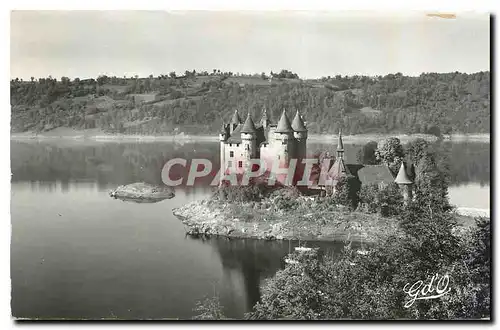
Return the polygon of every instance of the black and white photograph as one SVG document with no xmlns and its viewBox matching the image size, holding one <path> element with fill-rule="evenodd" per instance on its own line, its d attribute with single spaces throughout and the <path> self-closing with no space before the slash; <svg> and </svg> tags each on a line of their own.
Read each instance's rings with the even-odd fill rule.
<svg viewBox="0 0 500 330">
<path fill-rule="evenodd" d="M 492 82 L 490 74 L 494 18 L 491 13 L 470 11 L 198 10 L 31 10 L 10 10 L 10 149 L 10 220 L 10 305 L 12 322 L 72 320 L 247 321 L 266 320 L 390 321 L 399 320 L 492 320 L 491 184 Z"/>
</svg>

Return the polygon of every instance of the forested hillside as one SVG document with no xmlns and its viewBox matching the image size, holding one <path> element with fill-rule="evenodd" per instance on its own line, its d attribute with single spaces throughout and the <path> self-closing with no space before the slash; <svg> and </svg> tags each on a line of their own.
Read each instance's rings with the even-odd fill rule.
<svg viewBox="0 0 500 330">
<path fill-rule="evenodd" d="M 425 133 L 437 135 L 455 133 L 486 133 L 490 131 L 490 72 L 480 72 L 472 74 L 454 73 L 426 73 L 416 77 L 408 77 L 398 73 L 375 77 L 357 76 L 339 76 L 310 80 L 299 79 L 296 74 L 286 70 L 270 74 L 242 75 L 218 71 L 198 73 L 193 70 L 178 78 L 174 72 L 167 75 L 146 78 L 132 77 L 124 78 L 101 76 L 96 79 L 42 78 L 29 81 L 11 80 L 12 132 L 35 131 L 46 131 L 59 127 L 70 127 L 76 129 L 99 128 L 108 133 L 143 134 L 156 135 L 184 133 L 191 134 L 217 134 L 223 120 L 227 122 L 236 107 L 244 117 L 249 110 L 258 121 L 264 105 L 275 122 L 283 108 L 289 111 L 290 117 L 298 109 L 304 117 L 311 133 L 336 133 L 340 127 L 347 134 L 378 133 Z"/>
</svg>

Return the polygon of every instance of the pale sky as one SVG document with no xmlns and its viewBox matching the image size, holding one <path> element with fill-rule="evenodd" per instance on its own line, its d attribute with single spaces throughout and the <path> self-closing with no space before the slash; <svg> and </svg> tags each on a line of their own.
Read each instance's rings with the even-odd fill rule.
<svg viewBox="0 0 500 330">
<path fill-rule="evenodd" d="M 11 16 L 11 78 L 48 77 L 96 77 L 101 74 L 121 76 L 142 76 L 167 74 L 171 71 L 183 72 L 187 69 L 199 71 L 217 69 L 224 71 L 251 73 L 290 70 L 305 78 L 317 78 L 324 76 L 364 74 L 373 75 L 401 72 L 410 75 L 418 75 L 423 72 L 473 72 L 490 70 L 490 28 L 488 14 L 457 14 L 457 19 L 446 19 L 426 16 L 424 12 L 407 12 L 387 14 L 360 12 L 224 12 L 106 11 L 12 11 Z"/>
</svg>

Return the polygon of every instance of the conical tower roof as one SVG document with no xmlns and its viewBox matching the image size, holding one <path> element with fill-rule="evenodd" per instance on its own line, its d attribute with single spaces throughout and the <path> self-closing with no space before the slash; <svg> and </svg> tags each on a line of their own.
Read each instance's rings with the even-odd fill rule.
<svg viewBox="0 0 500 330">
<path fill-rule="evenodd" d="M 252 119 L 250 115 L 250 113 L 248 113 L 248 115 L 243 126 L 241 130 L 241 133 L 256 133 L 256 128 Z"/>
<path fill-rule="evenodd" d="M 227 134 L 227 127 L 225 123 L 223 121 L 222 126 L 220 130 L 220 133 L 223 134 Z"/>
<path fill-rule="evenodd" d="M 297 111 L 292 123 L 292 129 L 297 132 L 303 132 L 307 131 L 307 130 L 303 121 L 299 113 L 299 111 Z"/>
<path fill-rule="evenodd" d="M 242 121 L 240 117 L 237 109 L 236 109 L 233 115 L 231 120 L 231 124 L 238 124 L 242 123 Z"/>
<path fill-rule="evenodd" d="M 278 123 L 276 130 L 277 133 L 292 133 L 293 131 L 289 120 L 286 114 L 286 112 L 284 109 L 281 117 Z"/>
<path fill-rule="evenodd" d="M 272 123 L 271 122 L 270 118 L 269 117 L 267 111 L 267 109 L 264 105 L 262 112 L 261 125 L 268 124 Z"/>
<path fill-rule="evenodd" d="M 402 162 L 398 173 L 395 179 L 395 183 L 400 184 L 412 184 L 413 182 L 409 179 L 405 169 L 404 162 Z"/>
<path fill-rule="evenodd" d="M 344 162 L 343 158 L 337 158 L 335 162 L 332 166 L 328 173 L 332 179 L 338 179 L 342 177 L 346 177 L 351 174 L 350 173 Z"/>
<path fill-rule="evenodd" d="M 339 129 L 338 143 L 337 147 L 337 151 L 344 151 L 344 147 L 342 139 L 341 131 Z"/>
</svg>

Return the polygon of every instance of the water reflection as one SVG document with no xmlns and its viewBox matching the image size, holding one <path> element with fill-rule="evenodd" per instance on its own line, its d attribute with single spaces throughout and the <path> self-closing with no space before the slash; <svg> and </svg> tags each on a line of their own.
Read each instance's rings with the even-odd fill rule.
<svg viewBox="0 0 500 330">
<path fill-rule="evenodd" d="M 195 239 L 215 248 L 219 254 L 223 267 L 225 271 L 236 270 L 244 275 L 243 279 L 245 291 L 247 294 L 247 302 L 248 310 L 260 299 L 260 286 L 263 280 L 272 276 L 280 269 L 284 268 L 284 263 L 283 258 L 297 246 L 319 247 L 325 254 L 336 255 L 344 248 L 345 242 L 283 241 L 268 241 L 248 239 L 211 238 L 205 240 L 199 239 Z M 352 243 L 352 248 L 357 249 L 361 243 Z"/>
<path fill-rule="evenodd" d="M 66 184 L 72 180 L 80 182 L 90 180 L 97 182 L 101 189 L 107 189 L 109 183 L 122 184 L 142 181 L 154 184 L 160 184 L 163 165 L 170 159 L 177 158 L 191 159 L 196 158 L 206 158 L 212 161 L 217 170 L 219 166 L 219 144 L 210 142 L 177 144 L 169 142 L 153 143 L 81 143 L 75 142 L 70 145 L 61 145 L 44 142 L 27 142 L 11 141 L 11 154 L 12 182 L 33 180 L 50 182 L 58 180 Z M 450 168 L 451 185 L 462 185 L 470 183 L 477 183 L 481 185 L 489 185 L 490 179 L 490 144 L 478 142 L 462 142 L 458 143 L 443 142 L 435 145 L 439 149 L 438 156 L 447 157 Z M 361 143 L 346 145 L 346 161 L 352 163 L 357 162 L 357 152 L 362 147 Z M 334 153 L 336 147 L 332 144 L 309 143 L 308 149 L 311 154 L 318 150 L 329 150 Z M 208 179 L 200 185 L 210 185 Z"/>
</svg>

